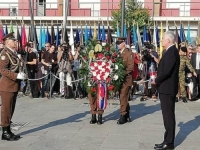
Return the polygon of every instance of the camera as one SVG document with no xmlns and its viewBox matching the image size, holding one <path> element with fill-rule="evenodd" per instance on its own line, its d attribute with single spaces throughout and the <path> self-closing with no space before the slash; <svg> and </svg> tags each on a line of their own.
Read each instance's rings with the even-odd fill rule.
<svg viewBox="0 0 200 150">
<path fill-rule="evenodd" d="M 150 61 L 151 59 L 151 57 L 149 49 L 145 48 L 141 53 L 143 57 L 142 56 L 142 61 Z"/>
<path fill-rule="evenodd" d="M 67 45 L 63 45 L 63 52 L 62 57 L 64 60 L 68 60 L 69 58 L 69 53 L 68 55 L 69 51 L 69 46 Z"/>
<path fill-rule="evenodd" d="M 142 61 L 151 61 L 152 57 L 150 53 L 150 50 L 153 49 L 153 45 L 148 42 L 147 42 L 145 43 L 144 44 L 144 48 L 142 52 L 141 53 L 143 57 L 142 56 Z"/>
</svg>

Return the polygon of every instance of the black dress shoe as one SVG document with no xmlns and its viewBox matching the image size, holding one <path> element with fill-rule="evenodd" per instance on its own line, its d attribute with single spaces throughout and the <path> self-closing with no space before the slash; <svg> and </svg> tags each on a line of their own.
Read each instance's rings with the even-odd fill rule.
<svg viewBox="0 0 200 150">
<path fill-rule="evenodd" d="M 16 141 L 20 139 L 20 136 L 14 135 L 14 134 L 9 132 L 8 127 L 2 127 L 3 132 L 2 135 L 1 139 L 3 140 L 12 141 Z"/>
<path fill-rule="evenodd" d="M 186 97 L 183 97 L 182 100 L 184 103 L 187 103 L 187 101 Z"/>
<path fill-rule="evenodd" d="M 94 124 L 97 123 L 96 114 L 92 114 L 92 118 L 90 122 L 90 124 Z"/>
<path fill-rule="evenodd" d="M 127 122 L 131 122 L 131 120 L 129 112 L 127 112 L 125 116 L 126 116 L 126 118 Z"/>
<path fill-rule="evenodd" d="M 102 114 L 98 114 L 98 118 L 97 123 L 99 125 L 103 124 L 102 119 Z"/>
<path fill-rule="evenodd" d="M 159 143 L 161 144 L 155 144 L 155 147 L 159 147 L 163 145 L 163 143 Z"/>
<path fill-rule="evenodd" d="M 163 145 L 154 147 L 155 150 L 173 150 L 174 149 L 174 145 L 170 144 L 161 144 Z"/>
<path fill-rule="evenodd" d="M 7 128 L 8 133 L 9 133 L 15 138 L 21 138 L 20 135 L 15 135 L 15 134 L 11 132 L 11 127 L 9 125 Z"/>
<path fill-rule="evenodd" d="M 127 122 L 127 119 L 125 115 L 121 115 L 119 121 L 118 119 L 117 124 L 123 124 Z"/>
</svg>

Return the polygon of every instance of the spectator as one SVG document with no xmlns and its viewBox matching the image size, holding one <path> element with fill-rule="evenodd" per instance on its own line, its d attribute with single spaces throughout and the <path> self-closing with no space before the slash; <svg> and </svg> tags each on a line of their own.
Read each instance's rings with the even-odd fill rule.
<svg viewBox="0 0 200 150">
<path fill-rule="evenodd" d="M 41 61 L 44 66 L 44 76 L 50 73 L 50 71 L 55 74 L 57 62 L 57 57 L 54 53 L 55 49 L 55 47 L 53 44 L 48 51 L 45 51 L 42 57 L 42 60 Z M 52 94 L 50 93 L 49 92 L 49 91 L 51 87 L 48 86 L 50 85 L 47 85 L 49 78 L 49 76 L 48 76 L 43 79 L 42 90 L 42 97 L 47 96 L 45 97 L 49 98 L 49 94 Z M 53 78 L 50 79 L 53 81 Z"/>
<path fill-rule="evenodd" d="M 31 47 L 31 45 L 29 45 L 27 46 L 28 52 L 27 50 L 28 54 L 26 62 L 27 60 L 27 66 L 28 78 L 33 79 L 35 79 L 35 73 L 38 71 L 37 68 L 38 70 L 37 65 L 37 58 L 36 53 L 34 53 Z M 35 83 L 35 81 L 30 81 L 30 87 L 31 95 L 28 96 L 37 97 L 35 94 L 35 90 L 37 93 L 37 87 Z"/>
<path fill-rule="evenodd" d="M 69 47 L 64 47 L 64 52 L 63 50 L 59 58 L 58 59 L 60 60 L 59 65 L 58 71 L 59 75 L 60 83 L 60 96 L 61 98 L 66 97 L 64 98 L 69 98 L 70 94 L 71 94 L 73 93 L 69 93 L 73 91 L 69 89 L 72 89 L 72 82 L 71 84 L 72 77 L 71 79 L 72 70 L 69 58 L 71 54 L 69 51 Z"/>
<path fill-rule="evenodd" d="M 136 48 L 132 46 L 131 48 L 133 53 L 134 61 L 134 69 L 132 73 L 133 82 L 132 91 L 132 92 L 133 98 L 136 98 L 135 95 L 134 96 L 133 94 L 135 94 L 135 93 L 137 89 L 138 84 L 135 82 L 133 81 L 136 81 L 139 77 L 139 75 L 138 64 L 141 63 L 139 56 L 136 51 L 135 49 Z"/>
</svg>

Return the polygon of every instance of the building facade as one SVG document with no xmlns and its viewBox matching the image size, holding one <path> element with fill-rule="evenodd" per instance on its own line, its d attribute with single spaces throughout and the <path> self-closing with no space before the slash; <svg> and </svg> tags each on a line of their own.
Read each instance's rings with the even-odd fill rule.
<svg viewBox="0 0 200 150">
<path fill-rule="evenodd" d="M 102 23 L 107 24 L 107 22 L 112 20 L 112 10 L 119 9 L 120 0 L 69 0 L 69 9 L 66 17 L 66 0 L 32 0 L 34 8 L 33 9 L 34 14 L 34 18 L 36 25 L 43 24 L 49 25 L 53 23 L 54 24 L 62 24 L 64 19 L 67 18 L 67 24 L 69 27 L 70 23 L 68 22 L 72 22 L 74 29 L 77 25 L 84 24 L 92 24 L 99 21 L 104 22 Z M 175 29 L 175 24 L 179 25 L 180 22 L 183 23 L 185 30 L 189 23 L 191 31 L 191 37 L 195 38 L 197 31 L 197 26 L 200 19 L 200 0 L 176 0 L 174 3 L 174 0 L 139 0 L 143 3 L 143 7 L 148 8 L 152 18 L 158 25 L 162 22 L 164 27 L 168 23 L 170 29 Z M 25 24 L 30 24 L 30 19 L 29 0 L 7 0 L 5 1 L 0 1 L 0 19 L 3 24 L 9 24 L 11 20 L 17 23 L 21 23 L 22 19 Z"/>
</svg>

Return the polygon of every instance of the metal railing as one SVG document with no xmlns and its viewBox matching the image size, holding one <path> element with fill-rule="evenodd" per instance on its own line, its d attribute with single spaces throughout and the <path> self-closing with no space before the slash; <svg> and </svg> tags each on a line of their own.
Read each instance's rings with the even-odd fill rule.
<svg viewBox="0 0 200 150">
<path fill-rule="evenodd" d="M 149 12 L 152 17 L 160 17 L 158 16 L 167 17 L 180 17 L 185 16 L 196 17 L 200 17 L 200 1 L 198 2 L 146 2 L 142 5 L 146 8 L 148 8 Z M 119 9 L 119 2 L 114 2 L 111 0 L 106 1 L 108 2 L 70 2 L 69 7 L 70 8 L 69 12 L 69 16 L 75 16 L 79 17 L 83 16 L 88 17 L 92 16 L 97 17 L 111 17 L 112 15 L 112 11 L 115 10 Z M 30 11 L 27 3 L 13 2 L 14 3 L 6 2 L 0 2 L 0 16 L 30 16 Z M 34 15 L 37 16 L 63 16 L 63 3 L 54 2 L 48 3 L 48 2 L 40 4 L 39 6 L 39 4 L 35 2 L 34 5 Z M 162 8 L 161 11 L 157 10 L 161 8 Z"/>
</svg>

